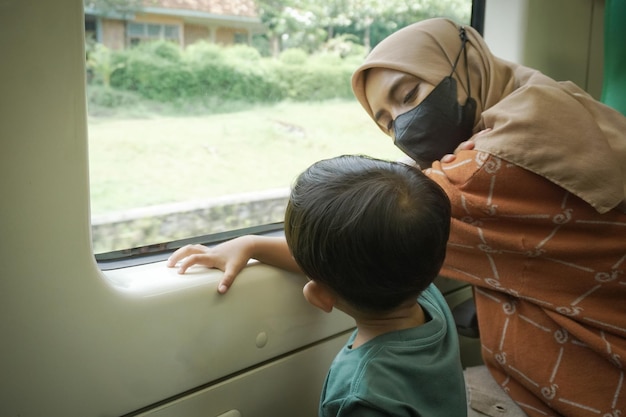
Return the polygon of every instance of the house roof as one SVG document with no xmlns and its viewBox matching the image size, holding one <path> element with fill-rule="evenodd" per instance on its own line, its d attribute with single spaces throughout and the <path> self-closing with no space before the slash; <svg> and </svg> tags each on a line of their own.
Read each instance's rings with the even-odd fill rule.
<svg viewBox="0 0 626 417">
<path fill-rule="evenodd" d="M 206 13 L 215 15 L 234 16 L 258 18 L 258 14 L 256 8 L 254 0 L 144 0 L 144 5 L 148 7 L 154 7 L 167 9 L 184 10 Z"/>
<path fill-rule="evenodd" d="M 89 3 L 85 4 L 85 15 L 103 16 L 107 18 L 125 20 L 134 18 L 136 14 L 152 14 L 166 16 L 176 16 L 186 23 L 202 25 L 210 24 L 215 25 L 221 25 L 249 30 L 255 33 L 261 33 L 266 30 L 256 9 L 255 0 L 134 0 L 142 6 L 131 11 L 115 10 L 99 10 Z"/>
</svg>

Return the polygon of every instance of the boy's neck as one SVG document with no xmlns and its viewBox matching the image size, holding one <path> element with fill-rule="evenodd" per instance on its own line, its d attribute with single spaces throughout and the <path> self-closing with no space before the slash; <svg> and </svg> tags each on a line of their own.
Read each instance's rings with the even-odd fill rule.
<svg viewBox="0 0 626 417">
<path fill-rule="evenodd" d="M 387 333 L 416 327 L 425 323 L 426 319 L 424 311 L 418 302 L 412 302 L 390 312 L 380 316 L 357 313 L 351 314 L 356 322 L 357 334 L 351 347 L 356 348 L 378 336 Z"/>
</svg>

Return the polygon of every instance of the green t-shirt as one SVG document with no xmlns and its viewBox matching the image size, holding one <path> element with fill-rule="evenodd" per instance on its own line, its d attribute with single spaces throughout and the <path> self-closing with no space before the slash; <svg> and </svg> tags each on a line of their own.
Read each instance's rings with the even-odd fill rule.
<svg viewBox="0 0 626 417">
<path fill-rule="evenodd" d="M 431 285 L 417 299 L 429 320 L 421 326 L 380 335 L 355 349 L 350 349 L 357 332 L 355 332 L 331 364 L 323 389 L 320 403 L 319 416 L 324 417 L 356 416 L 361 417 L 385 416 L 400 417 L 404 416 L 437 417 L 466 417 L 467 411 L 465 388 L 457 335 L 453 317 L 442 295 L 435 286 Z"/>
</svg>

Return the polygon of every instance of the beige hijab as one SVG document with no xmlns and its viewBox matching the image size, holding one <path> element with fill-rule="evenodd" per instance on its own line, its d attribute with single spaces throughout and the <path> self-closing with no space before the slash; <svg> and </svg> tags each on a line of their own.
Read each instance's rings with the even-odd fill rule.
<svg viewBox="0 0 626 417">
<path fill-rule="evenodd" d="M 597 101 L 571 82 L 557 82 L 537 71 L 498 58 L 492 55 L 481 36 L 472 27 L 466 27 L 468 38 L 467 48 L 471 93 L 478 103 L 474 133 L 489 127 L 493 130 L 475 138 L 475 149 L 490 153 L 542 176 L 557 184 L 586 201 L 602 214 L 620 205 L 626 197 L 626 117 Z M 454 61 L 461 48 L 459 26 L 451 20 L 438 18 L 419 22 L 395 32 L 377 45 L 353 75 L 352 86 L 357 99 L 369 114 L 374 116 L 365 95 L 367 69 L 377 67 L 387 68 L 411 74 L 433 85 L 437 85 L 444 77 L 450 74 Z M 467 90 L 467 74 L 464 59 L 462 54 L 455 72 L 460 88 Z"/>
</svg>

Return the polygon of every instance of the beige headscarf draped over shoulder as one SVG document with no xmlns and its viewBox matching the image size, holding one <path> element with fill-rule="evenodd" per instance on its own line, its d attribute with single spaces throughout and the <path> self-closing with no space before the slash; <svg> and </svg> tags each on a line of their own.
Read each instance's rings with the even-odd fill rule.
<svg viewBox="0 0 626 417">
<path fill-rule="evenodd" d="M 474 133 L 486 128 L 493 129 L 488 133 L 475 137 L 476 149 L 495 155 L 544 177 L 583 199 L 602 214 L 621 204 L 626 196 L 626 117 L 597 101 L 571 82 L 557 82 L 535 70 L 500 59 L 493 55 L 480 35 L 473 28 L 466 26 L 468 38 L 467 48 L 471 93 L 478 103 Z M 395 32 L 376 46 L 353 75 L 352 85 L 355 95 L 368 114 L 373 115 L 365 93 L 367 70 L 376 67 L 387 68 L 411 74 L 433 85 L 437 85 L 448 74 L 461 47 L 458 25 L 449 19 L 437 18 L 419 22 Z M 460 88 L 467 90 L 466 66 L 462 54 L 456 69 L 456 77 Z"/>
</svg>

